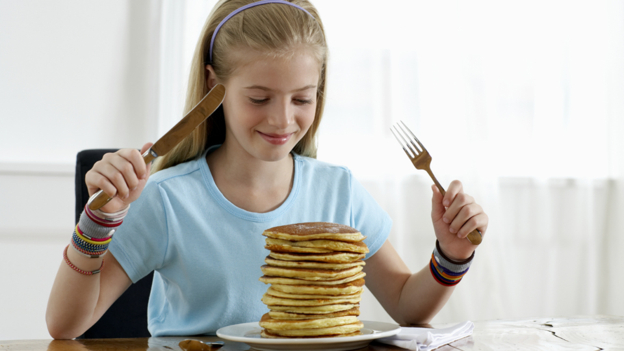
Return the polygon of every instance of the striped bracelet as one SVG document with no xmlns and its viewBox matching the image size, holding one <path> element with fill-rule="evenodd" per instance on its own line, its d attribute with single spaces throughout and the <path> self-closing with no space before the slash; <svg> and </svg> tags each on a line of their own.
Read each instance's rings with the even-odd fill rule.
<svg viewBox="0 0 624 351">
<path fill-rule="evenodd" d="M 449 258 L 443 253 L 437 240 L 436 241 L 436 245 L 432 254 L 429 267 L 433 277 L 439 284 L 446 286 L 453 286 L 457 285 L 468 271 L 474 256 L 474 251 L 471 256 L 465 260 L 460 261 L 456 261 Z"/>
<path fill-rule="evenodd" d="M 103 260 L 102 263 L 99 269 L 92 271 L 86 271 L 79 268 L 72 264 L 67 255 L 67 250 L 68 252 L 69 245 L 64 249 L 63 253 L 63 257 L 68 266 L 77 272 L 84 275 L 90 275 L 99 274 L 103 268 L 104 262 Z"/>
<path fill-rule="evenodd" d="M 90 210 L 86 204 L 84 210 L 80 217 L 79 221 L 74 230 L 70 244 L 77 252 L 84 256 L 92 258 L 97 258 L 101 257 L 106 253 L 115 231 L 123 222 L 124 218 L 128 212 L 129 206 L 119 212 L 113 213 L 106 213 L 99 210 L 94 211 Z"/>
</svg>

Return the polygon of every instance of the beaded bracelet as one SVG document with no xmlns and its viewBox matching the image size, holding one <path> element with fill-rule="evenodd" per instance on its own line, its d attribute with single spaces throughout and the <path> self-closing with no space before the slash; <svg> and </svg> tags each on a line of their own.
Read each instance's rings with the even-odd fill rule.
<svg viewBox="0 0 624 351">
<path fill-rule="evenodd" d="M 63 253 L 63 257 L 68 266 L 77 272 L 84 275 L 90 275 L 99 274 L 103 268 L 104 262 L 103 260 L 102 263 L 99 269 L 92 271 L 86 271 L 79 268 L 72 264 L 67 255 L 67 250 L 68 252 L 69 245 L 64 249 Z"/>
<path fill-rule="evenodd" d="M 443 253 L 437 240 L 436 241 L 436 245 L 430 261 L 430 270 L 435 280 L 442 285 L 447 286 L 454 286 L 459 283 L 468 270 L 474 257 L 474 251 L 468 259 L 461 261 L 456 261 L 449 258 Z"/>
<path fill-rule="evenodd" d="M 99 258 L 105 255 L 107 251 L 107 249 L 106 249 L 102 251 L 91 251 L 85 250 L 80 247 L 72 240 L 71 243 L 71 247 L 80 254 L 86 257 L 91 258 Z"/>
<path fill-rule="evenodd" d="M 77 247 L 92 255 L 97 255 L 101 252 L 107 250 L 109 245 L 108 243 L 103 245 L 92 244 L 80 238 L 76 232 L 73 232 L 71 243 Z"/>
</svg>

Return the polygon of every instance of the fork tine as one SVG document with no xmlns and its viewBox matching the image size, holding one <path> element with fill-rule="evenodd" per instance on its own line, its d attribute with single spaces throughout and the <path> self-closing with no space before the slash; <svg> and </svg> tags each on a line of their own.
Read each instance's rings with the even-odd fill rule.
<svg viewBox="0 0 624 351">
<path fill-rule="evenodd" d="M 410 151 L 408 151 L 408 150 L 403 142 L 401 142 L 401 141 L 397 135 L 398 131 L 395 133 L 395 129 L 394 131 L 392 127 L 390 129 L 392 133 L 403 149 L 404 151 L 410 159 L 411 159 L 417 156 L 417 154 L 413 152 L 413 151 L 409 146 L 408 144 L 407 148 L 408 147 Z M 392 126 L 395 128 L 396 130 L 396 126 Z M 410 152 L 411 150 L 411 154 Z"/>
<path fill-rule="evenodd" d="M 418 139 L 405 124 L 401 121 L 400 122 L 411 135 L 421 148 L 422 150 L 426 151 L 426 149 Z"/>
<path fill-rule="evenodd" d="M 422 148 L 419 148 L 414 142 L 414 138 L 410 138 L 405 129 L 407 129 L 409 132 L 409 129 L 400 125 L 398 125 L 402 133 L 412 146 L 412 148 L 416 150 L 417 151 L 416 154 L 419 154 L 423 152 Z M 411 133 L 413 137 L 414 136 L 412 132 L 410 131 L 410 135 Z"/>
<path fill-rule="evenodd" d="M 403 145 L 407 147 L 415 157 L 419 155 L 422 151 L 415 145 L 413 141 L 411 141 L 409 137 L 400 127 L 400 126 L 395 125 L 394 127 L 396 132 L 403 141 Z"/>
</svg>

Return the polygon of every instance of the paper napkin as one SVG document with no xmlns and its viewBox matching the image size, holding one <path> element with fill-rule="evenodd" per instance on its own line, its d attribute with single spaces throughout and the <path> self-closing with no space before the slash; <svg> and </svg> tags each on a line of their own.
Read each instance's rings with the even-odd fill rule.
<svg viewBox="0 0 624 351">
<path fill-rule="evenodd" d="M 415 351 L 430 351 L 460 339 L 471 335 L 474 328 L 474 323 L 467 321 L 451 327 L 439 329 L 402 327 L 400 332 L 396 335 L 391 337 L 382 338 L 375 341 Z"/>
</svg>

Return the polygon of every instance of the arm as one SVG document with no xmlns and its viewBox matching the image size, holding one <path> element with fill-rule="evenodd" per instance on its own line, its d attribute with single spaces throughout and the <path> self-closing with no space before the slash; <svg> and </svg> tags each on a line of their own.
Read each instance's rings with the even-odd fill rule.
<svg viewBox="0 0 624 351">
<path fill-rule="evenodd" d="M 97 270 L 104 263 L 100 274 L 84 275 L 74 270 L 63 260 L 60 266 L 51 291 L 46 312 L 46 323 L 51 336 L 56 339 L 70 339 L 81 335 L 96 322 L 122 293 L 130 286 L 132 282 L 114 256 L 108 252 L 101 258 L 90 258 L 80 254 L 72 248 L 68 248 L 67 257 L 74 266 L 85 271 Z M 110 213 L 116 212 L 125 208 L 140 195 L 149 176 L 149 170 L 140 155 L 152 145 L 148 143 L 144 145 L 141 153 L 132 149 L 124 149 L 112 154 L 106 154 L 87 174 L 85 179 L 90 195 L 101 189 L 114 198 L 101 210 Z"/>
<path fill-rule="evenodd" d="M 55 339 L 71 339 L 79 336 L 91 327 L 129 286 L 132 282 L 114 256 L 109 253 L 102 258 L 105 262 L 101 273 L 89 276 L 78 273 L 72 269 L 63 261 L 60 266 L 52 288 L 46 312 L 46 321 L 49 333 Z M 68 258 L 74 265 L 84 270 L 92 271 L 100 267 L 102 259 L 91 259 L 80 255 L 73 250 L 68 249 Z"/>
<path fill-rule="evenodd" d="M 398 323 L 403 325 L 428 323 L 438 313 L 448 300 L 455 288 L 441 285 L 432 277 L 428 265 L 413 275 L 390 243 L 386 241 L 382 247 L 368 260 L 364 270 L 366 274 L 366 285 L 388 313 Z M 432 212 L 432 218 L 436 235 L 442 250 L 448 257 L 457 260 L 462 260 L 470 257 L 476 246 L 472 245 L 465 237 L 477 227 L 484 235 L 488 222 L 488 218 L 479 205 L 469 196 L 464 194 L 460 182 L 454 181 L 450 186 L 444 199 L 438 189 L 433 187 Z M 448 206 L 443 205 L 448 200 Z M 449 223 L 444 222 L 446 217 Z"/>
</svg>

